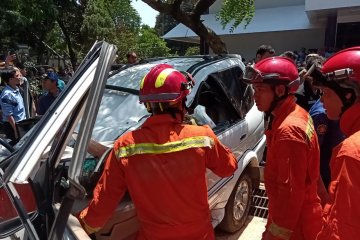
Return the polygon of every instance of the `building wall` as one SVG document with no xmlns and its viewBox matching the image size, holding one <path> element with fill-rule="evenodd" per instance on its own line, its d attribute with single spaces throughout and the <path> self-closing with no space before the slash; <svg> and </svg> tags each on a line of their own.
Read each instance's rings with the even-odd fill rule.
<svg viewBox="0 0 360 240">
<path fill-rule="evenodd" d="M 326 9 L 331 9 L 340 8 L 353 7 L 360 6 L 360 1 L 358 0 L 305 0 L 305 7 L 306 11 L 310 11 Z"/>
<path fill-rule="evenodd" d="M 339 9 L 337 12 L 337 22 L 339 23 L 356 22 L 360 22 L 360 8 L 356 9 L 352 8 L 350 9 Z M 360 4 L 360 0 L 359 1 L 359 6 Z"/>
<path fill-rule="evenodd" d="M 279 55 L 284 52 L 288 50 L 300 50 L 303 46 L 307 49 L 319 48 L 323 48 L 324 44 L 325 30 L 323 29 L 314 29 L 312 30 L 308 30 L 288 31 L 278 32 L 256 33 L 251 34 L 229 35 L 222 36 L 222 40 L 226 43 L 229 53 L 239 54 L 243 57 L 248 61 L 254 58 L 258 47 L 263 44 L 268 44 L 274 47 L 277 55 Z"/>
</svg>

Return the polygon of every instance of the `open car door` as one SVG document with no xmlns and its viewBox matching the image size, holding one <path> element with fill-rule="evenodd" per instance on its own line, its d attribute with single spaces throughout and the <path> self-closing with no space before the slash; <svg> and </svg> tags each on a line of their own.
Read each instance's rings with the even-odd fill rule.
<svg viewBox="0 0 360 240">
<path fill-rule="evenodd" d="M 47 112 L 33 129 L 31 133 L 21 140 L 23 142 L 22 146 L 8 157 L 0 161 L 0 194 L 5 195 L 18 214 L 15 218 L 18 224 L 9 225 L 3 224 L 12 219 L 0 219 L 0 238 L 5 238 L 24 227 L 27 238 L 32 239 L 62 239 L 66 225 L 74 200 L 83 197 L 85 193 L 84 189 L 79 183 L 79 173 L 82 167 L 93 126 L 111 65 L 115 59 L 116 47 L 105 42 L 96 42 L 79 67 L 73 78 L 51 106 Z M 81 119 L 80 128 L 66 177 L 58 179 L 55 170 L 58 166 L 74 130 Z M 55 210 L 54 201 L 54 185 L 60 182 L 64 185 L 64 194 L 59 211 Z M 31 185 L 25 190 L 32 192 L 37 206 L 28 206 L 27 198 L 22 198 L 22 194 L 17 192 L 24 188 L 15 187 L 15 185 Z M 32 216 L 37 213 L 41 213 L 36 219 L 36 223 L 34 225 Z M 48 153 L 44 159 L 44 152 Z"/>
</svg>

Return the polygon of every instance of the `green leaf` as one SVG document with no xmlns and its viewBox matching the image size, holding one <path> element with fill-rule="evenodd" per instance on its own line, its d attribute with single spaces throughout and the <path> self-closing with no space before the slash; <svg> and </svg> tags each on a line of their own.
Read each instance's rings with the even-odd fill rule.
<svg viewBox="0 0 360 240">
<path fill-rule="evenodd" d="M 224 0 L 223 3 L 222 9 L 216 14 L 216 18 L 221 24 L 224 30 L 229 23 L 231 25 L 230 30 L 230 32 L 232 32 L 242 23 L 244 23 L 244 27 L 246 27 L 251 21 L 254 15 L 255 11 L 254 0 Z"/>
</svg>

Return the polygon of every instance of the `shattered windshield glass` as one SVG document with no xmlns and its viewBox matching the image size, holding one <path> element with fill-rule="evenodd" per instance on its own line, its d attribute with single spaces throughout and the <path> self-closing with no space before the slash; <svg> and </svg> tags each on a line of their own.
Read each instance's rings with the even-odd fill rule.
<svg viewBox="0 0 360 240">
<path fill-rule="evenodd" d="M 140 65 L 128 68 L 129 69 L 124 70 L 117 74 L 109 78 L 106 85 L 116 86 L 135 90 L 139 90 L 140 82 L 147 72 L 153 67 L 158 64 L 168 64 L 172 66 L 176 69 L 180 71 L 186 71 L 192 66 L 205 60 L 202 58 L 172 58 L 168 59 L 164 59 L 152 62 L 149 64 Z"/>
<path fill-rule="evenodd" d="M 108 88 L 105 91 L 99 110 L 92 137 L 94 140 L 102 142 L 107 141 L 114 141 L 121 135 L 127 131 L 133 130 L 140 126 L 145 119 L 150 115 L 147 111 L 143 104 L 139 103 L 138 95 L 134 94 L 133 91 L 127 91 L 127 89 L 134 90 L 139 90 L 140 81 L 151 68 L 157 64 L 166 63 L 181 71 L 185 71 L 195 64 L 196 64 L 205 60 L 202 58 L 171 58 L 152 62 L 149 64 L 138 65 L 124 70 L 108 79 L 107 84 Z M 122 89 L 116 90 L 109 89 L 112 86 L 123 88 Z"/>
</svg>

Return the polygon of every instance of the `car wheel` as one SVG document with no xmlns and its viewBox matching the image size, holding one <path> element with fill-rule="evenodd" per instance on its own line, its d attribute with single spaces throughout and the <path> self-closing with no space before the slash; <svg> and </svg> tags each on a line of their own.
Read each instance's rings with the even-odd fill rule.
<svg viewBox="0 0 360 240">
<path fill-rule="evenodd" d="M 219 223 L 219 228 L 227 232 L 232 233 L 238 231 L 244 224 L 248 216 L 251 203 L 252 199 L 252 180 L 246 171 L 240 177 L 237 182 L 232 193 L 231 194 L 227 203 L 225 207 L 225 214 L 224 218 L 220 224 Z"/>
</svg>

